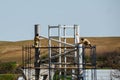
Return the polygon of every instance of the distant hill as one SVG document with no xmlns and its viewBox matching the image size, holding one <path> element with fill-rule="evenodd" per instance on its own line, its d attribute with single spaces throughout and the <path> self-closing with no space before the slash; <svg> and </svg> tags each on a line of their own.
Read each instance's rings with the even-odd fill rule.
<svg viewBox="0 0 120 80">
<path fill-rule="evenodd" d="M 12 42 L 6 41 L 0 41 L 0 60 L 1 62 L 6 61 L 4 62 L 10 61 L 14 61 L 18 63 L 21 63 L 22 55 L 21 56 L 22 52 L 22 46 L 27 45 L 31 45 L 33 44 L 33 40 L 27 40 L 23 41 Z M 107 52 L 112 52 L 116 51 L 120 53 L 120 37 L 86 37 L 91 43 L 92 45 L 96 45 L 96 48 L 97 54 L 101 54 Z M 47 42 L 49 41 L 45 39 L 42 39 L 41 41 L 41 45 L 44 46 L 48 46 Z M 67 40 L 68 43 L 73 43 L 74 40 L 70 38 L 68 39 Z"/>
</svg>

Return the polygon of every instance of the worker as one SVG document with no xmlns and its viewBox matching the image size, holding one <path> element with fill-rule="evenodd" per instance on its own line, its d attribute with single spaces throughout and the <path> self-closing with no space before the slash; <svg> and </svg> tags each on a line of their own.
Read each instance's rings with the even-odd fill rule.
<svg viewBox="0 0 120 80">
<path fill-rule="evenodd" d="M 82 44 L 87 47 L 91 47 L 91 44 L 89 40 L 87 39 L 81 38 L 80 44 Z"/>
<path fill-rule="evenodd" d="M 39 47 L 39 44 L 40 38 L 38 34 L 37 33 L 34 39 L 34 47 Z"/>
</svg>

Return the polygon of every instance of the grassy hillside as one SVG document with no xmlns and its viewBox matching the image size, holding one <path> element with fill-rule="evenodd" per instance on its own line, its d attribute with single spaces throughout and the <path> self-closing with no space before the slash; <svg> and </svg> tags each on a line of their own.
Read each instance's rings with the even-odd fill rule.
<svg viewBox="0 0 120 80">
<path fill-rule="evenodd" d="M 3 61 L 5 62 L 10 61 L 14 61 L 18 63 L 21 63 L 22 59 L 21 61 L 22 57 L 21 58 L 22 50 L 22 46 L 25 45 L 31 45 L 33 44 L 33 40 L 28 40 L 24 41 L 10 42 L 4 41 L 0 41 L 0 61 L 3 62 Z M 96 45 L 96 48 L 97 54 L 107 53 L 117 51 L 119 54 L 120 52 L 120 37 L 86 37 L 91 43 L 92 45 Z M 47 41 L 46 39 L 42 39 L 41 44 L 43 46 L 48 46 Z M 69 43 L 73 43 L 74 40 L 72 39 L 67 39 L 68 44 Z"/>
<path fill-rule="evenodd" d="M 21 59 L 22 49 L 23 44 L 24 45 L 28 45 L 33 43 L 33 41 L 31 40 L 27 40 L 25 41 L 11 42 L 6 42 L 0 41 L 0 60 L 1 62 L 5 61 L 3 62 L 11 61 L 20 63 L 22 58 Z"/>
<path fill-rule="evenodd" d="M 91 38 L 87 38 L 90 40 L 91 44 L 96 45 L 97 52 L 98 54 L 102 53 L 107 52 L 119 51 L 120 53 L 120 37 L 95 37 Z"/>
</svg>

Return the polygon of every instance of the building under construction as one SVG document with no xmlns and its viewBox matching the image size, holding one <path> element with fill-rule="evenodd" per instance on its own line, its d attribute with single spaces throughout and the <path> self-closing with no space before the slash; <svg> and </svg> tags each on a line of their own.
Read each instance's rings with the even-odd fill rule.
<svg viewBox="0 0 120 80">
<path fill-rule="evenodd" d="M 39 25 L 35 25 L 35 35 L 33 44 L 26 45 L 22 47 L 22 64 L 23 64 L 22 68 L 25 80 L 97 80 L 96 69 L 96 46 L 92 45 L 93 46 L 84 46 L 83 44 L 79 44 L 80 42 L 79 27 L 78 25 L 68 26 L 64 25 L 50 26 L 49 24 L 48 29 L 48 37 L 45 37 L 39 34 L 40 33 L 39 29 L 40 31 Z M 88 75 L 87 70 L 90 70 L 91 74 L 89 74 Z M 45 39 L 46 41 L 46 42 L 44 41 Z M 47 44 L 45 45 L 42 44 Z"/>
</svg>

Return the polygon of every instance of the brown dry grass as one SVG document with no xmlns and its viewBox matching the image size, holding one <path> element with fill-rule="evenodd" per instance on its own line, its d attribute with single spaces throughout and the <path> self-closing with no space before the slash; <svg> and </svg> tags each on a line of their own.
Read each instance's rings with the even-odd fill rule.
<svg viewBox="0 0 120 80">
<path fill-rule="evenodd" d="M 26 41 L 10 42 L 5 41 L 4 43 L 4 41 L 0 41 L 0 61 L 6 61 L 4 62 L 9 61 L 14 61 L 18 63 L 21 63 L 22 59 L 21 61 L 22 58 L 21 57 L 22 52 L 21 49 L 22 51 L 22 46 L 24 45 L 28 45 L 32 44 L 31 45 L 33 44 L 33 40 L 26 40 Z M 120 53 L 120 37 L 86 37 L 91 43 L 92 45 L 96 45 L 96 50 L 97 54 L 101 54 L 107 52 L 111 52 L 116 51 Z M 43 46 L 48 46 L 48 40 L 44 39 L 42 39 L 41 44 Z M 68 40 L 67 38 L 67 42 L 69 43 L 73 43 L 74 40 L 69 38 Z M 57 45 L 55 44 L 57 43 L 53 42 L 54 45 Z"/>
</svg>

